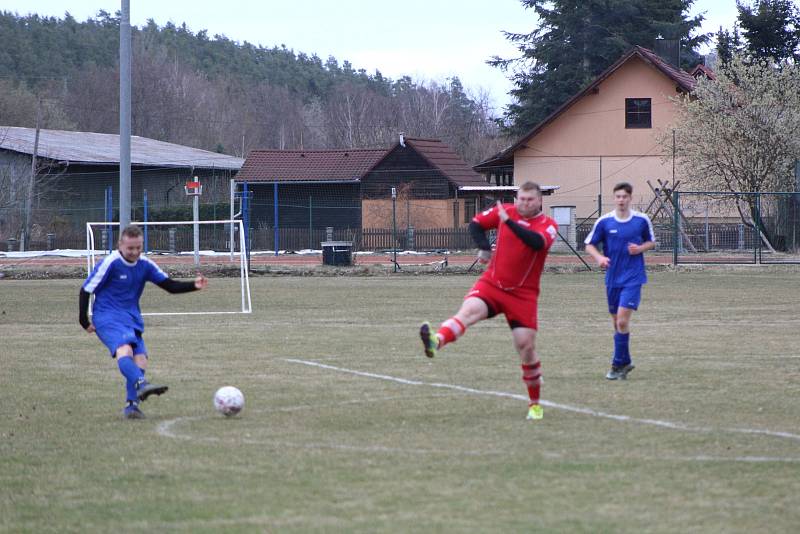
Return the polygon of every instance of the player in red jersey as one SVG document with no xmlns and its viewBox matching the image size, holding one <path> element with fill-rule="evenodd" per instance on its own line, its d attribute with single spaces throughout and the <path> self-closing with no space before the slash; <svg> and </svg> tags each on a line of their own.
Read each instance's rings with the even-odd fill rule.
<svg viewBox="0 0 800 534">
<path fill-rule="evenodd" d="M 542 419 L 543 413 L 539 403 L 541 383 L 541 363 L 536 353 L 535 344 L 537 329 L 537 303 L 541 275 L 547 254 L 557 235 L 557 223 L 542 212 L 542 194 L 540 186 L 532 181 L 520 185 L 514 205 L 504 205 L 498 201 L 496 206 L 475 216 L 470 225 L 470 232 L 479 250 L 479 261 L 490 265 L 468 293 L 456 315 L 443 322 L 437 332 L 433 332 L 428 322 L 422 324 L 420 334 L 426 356 L 433 358 L 439 349 L 459 338 L 467 328 L 481 320 L 503 313 L 512 331 L 513 343 L 521 358 L 522 378 L 526 385 L 530 400 L 527 419 Z M 498 229 L 494 254 L 485 232 L 494 228 Z"/>
</svg>

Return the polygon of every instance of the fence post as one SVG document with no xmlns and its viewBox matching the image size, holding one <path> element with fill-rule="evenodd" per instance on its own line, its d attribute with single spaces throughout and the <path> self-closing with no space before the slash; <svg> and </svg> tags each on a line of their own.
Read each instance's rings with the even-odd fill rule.
<svg viewBox="0 0 800 534">
<path fill-rule="evenodd" d="M 168 245 L 170 253 L 176 253 L 177 249 L 176 242 L 176 233 L 177 229 L 173 227 L 168 229 Z"/>
<path fill-rule="evenodd" d="M 46 245 L 48 250 L 54 250 L 55 238 L 56 237 L 54 233 L 47 233 L 46 236 Z"/>
<path fill-rule="evenodd" d="M 761 193 L 757 191 L 755 202 L 756 219 L 755 223 L 756 229 L 756 240 L 754 248 L 754 263 L 761 264 L 761 238 L 762 234 L 761 229 Z"/>
<path fill-rule="evenodd" d="M 12 237 L 7 240 L 7 249 L 9 252 L 14 251 L 17 245 L 17 239 L 16 239 Z"/>
<path fill-rule="evenodd" d="M 416 250 L 415 237 L 415 230 L 413 225 L 409 225 L 407 229 L 407 247 L 411 250 Z"/>
<path fill-rule="evenodd" d="M 744 224 L 740 223 L 737 226 L 737 250 L 742 250 L 744 247 Z"/>
<path fill-rule="evenodd" d="M 679 193 L 677 190 L 673 190 L 673 202 L 674 206 L 673 213 L 673 265 L 678 265 L 679 239 Z"/>
</svg>

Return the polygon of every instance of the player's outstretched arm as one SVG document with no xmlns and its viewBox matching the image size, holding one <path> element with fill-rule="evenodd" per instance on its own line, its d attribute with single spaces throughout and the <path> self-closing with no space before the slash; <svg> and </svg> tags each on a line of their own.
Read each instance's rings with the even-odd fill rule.
<svg viewBox="0 0 800 534">
<path fill-rule="evenodd" d="M 208 281 L 202 274 L 198 274 L 196 278 L 192 281 L 180 281 L 168 278 L 157 284 L 158 286 L 172 294 L 189 292 L 204 289 L 208 286 Z"/>
<path fill-rule="evenodd" d="M 491 258 L 491 245 L 482 226 L 477 222 L 471 221 L 468 228 L 474 243 L 479 250 L 478 255 L 478 261 L 483 264 L 488 263 Z"/>
</svg>

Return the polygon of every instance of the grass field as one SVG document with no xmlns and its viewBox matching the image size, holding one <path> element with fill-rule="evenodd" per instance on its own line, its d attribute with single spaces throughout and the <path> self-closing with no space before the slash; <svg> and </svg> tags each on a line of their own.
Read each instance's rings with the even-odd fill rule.
<svg viewBox="0 0 800 534">
<path fill-rule="evenodd" d="M 98 339 L 81 331 L 76 321 L 79 280 L 0 281 L 0 531 L 357 532 L 796 532 L 800 521 L 800 310 L 797 270 L 718 270 L 653 273 L 633 323 L 632 350 L 637 368 L 626 383 L 605 381 L 612 341 L 600 274 L 545 274 L 540 305 L 539 353 L 543 360 L 545 420 L 526 423 L 525 391 L 508 329 L 501 318 L 481 323 L 431 361 L 422 356 L 417 331 L 420 320 L 440 321 L 453 314 L 474 276 L 278 277 L 252 279 L 254 314 L 242 316 L 150 317 L 145 335 L 151 354 L 150 378 L 170 385 L 168 394 L 145 403 L 146 421 L 122 421 L 123 381 Z M 208 292 L 171 296 L 152 286 L 146 290 L 145 306 L 150 310 L 218 308 L 225 299 L 235 308 L 238 295 L 234 279 L 214 279 Z M 242 415 L 228 420 L 214 413 L 210 399 L 217 387 L 234 384 L 245 393 L 247 404 Z"/>
</svg>

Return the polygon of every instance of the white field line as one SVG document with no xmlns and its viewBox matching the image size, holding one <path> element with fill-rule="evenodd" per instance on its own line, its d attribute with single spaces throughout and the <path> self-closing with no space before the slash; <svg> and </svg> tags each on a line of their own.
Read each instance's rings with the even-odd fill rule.
<svg viewBox="0 0 800 534">
<path fill-rule="evenodd" d="M 744 428 L 722 428 L 716 429 L 709 427 L 687 425 L 687 424 L 655 419 L 645 419 L 603 412 L 588 408 L 568 405 L 550 401 L 542 400 L 541 405 L 566 411 L 624 422 L 629 422 L 657 426 L 670 429 L 693 432 L 702 432 L 706 433 L 718 431 L 737 433 L 764 435 L 800 441 L 800 435 L 787 432 Z M 530 400 L 526 396 L 504 392 L 477 389 L 457 385 L 441 383 L 432 383 L 349 369 L 310 361 L 295 359 L 285 359 L 285 361 L 354 375 L 394 382 L 406 385 L 423 386 L 447 389 L 477 395 L 501 397 L 525 401 Z"/>
</svg>

